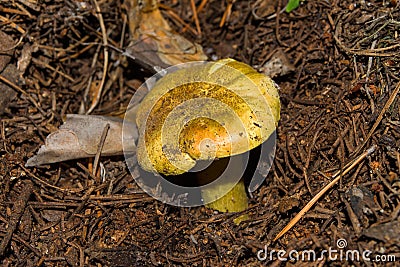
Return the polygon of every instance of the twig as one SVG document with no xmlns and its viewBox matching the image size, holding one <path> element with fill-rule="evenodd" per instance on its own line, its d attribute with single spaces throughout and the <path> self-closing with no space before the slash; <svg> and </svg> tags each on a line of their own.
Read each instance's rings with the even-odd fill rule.
<svg viewBox="0 0 400 267">
<path fill-rule="evenodd" d="M 334 34 L 333 36 L 335 40 L 339 47 L 345 51 L 346 53 L 351 54 L 363 56 L 382 57 L 390 57 L 398 55 L 398 52 L 386 53 L 380 53 L 378 52 L 383 50 L 381 49 L 377 49 L 361 50 L 357 50 L 348 48 L 340 41 L 338 37 Z M 400 46 L 400 44 L 397 44 L 390 47 L 391 50 Z"/>
<path fill-rule="evenodd" d="M 10 8 L 5 8 L 0 6 L 0 11 L 4 13 L 9 13 L 21 15 L 28 15 L 28 16 L 31 14 L 27 14 L 26 12 L 23 12 L 27 10 L 22 11 Z"/>
<path fill-rule="evenodd" d="M 4 22 L 4 24 L 10 24 L 11 26 L 12 27 L 18 31 L 22 34 L 25 35 L 26 33 L 26 31 L 21 27 L 17 25 L 17 24 L 5 17 L 0 15 L 0 21 Z"/>
<path fill-rule="evenodd" d="M 110 127 L 110 125 L 111 124 L 107 123 L 104 128 L 102 133 L 101 138 L 99 142 L 98 148 L 94 159 L 93 168 L 93 175 L 96 175 L 98 165 L 101 152 L 103 148 L 108 131 Z"/>
<path fill-rule="evenodd" d="M 65 78 L 71 81 L 71 82 L 75 82 L 74 78 L 73 78 L 67 74 L 66 74 L 51 66 L 43 61 L 37 60 L 39 59 L 32 58 L 32 60 L 35 64 L 43 66 L 54 72 L 58 73 L 59 74 Z"/>
<path fill-rule="evenodd" d="M 15 3 L 16 6 L 24 12 L 24 15 L 26 15 L 30 18 L 36 18 L 36 16 L 34 16 L 31 14 L 29 12 L 24 6 L 18 3 Z"/>
<path fill-rule="evenodd" d="M 194 29 L 187 23 L 177 14 L 172 10 L 166 6 L 161 4 L 160 3 L 160 7 L 166 10 L 166 11 L 172 20 L 174 20 L 176 24 L 181 24 L 183 25 L 183 29 L 180 31 L 185 32 L 187 29 L 195 35 L 197 35 L 198 34 L 196 30 Z"/>
<path fill-rule="evenodd" d="M 311 188 L 309 181 L 307 172 L 309 167 L 309 164 L 311 160 L 311 155 L 313 147 L 314 147 L 320 132 L 321 132 L 320 128 L 317 130 L 316 130 L 311 144 L 308 151 L 305 165 L 303 169 L 303 173 L 306 184 L 306 186 L 312 197 L 314 194 Z"/>
<path fill-rule="evenodd" d="M 315 195 L 299 213 L 286 225 L 282 231 L 277 234 L 273 241 L 275 241 L 281 237 L 295 225 L 301 218 L 307 212 L 308 212 L 313 205 L 332 187 L 340 180 L 342 176 L 346 174 L 356 165 L 366 157 L 371 154 L 375 151 L 376 147 L 377 146 L 373 145 L 366 151 L 353 161 L 351 161 L 344 167 L 346 168 L 342 173 L 341 170 L 337 171 L 336 173 L 332 175 L 333 180 L 322 189 L 319 193 Z"/>
<path fill-rule="evenodd" d="M 73 54 L 69 56 L 62 58 L 58 61 L 63 62 L 64 62 L 71 59 L 78 58 L 78 56 L 79 56 L 90 49 L 96 44 L 92 43 L 89 43 L 89 44 L 80 50 Z M 81 44 L 85 44 L 87 43 L 83 43 Z"/>
<path fill-rule="evenodd" d="M 82 190 L 77 190 L 65 189 L 55 186 L 44 181 L 31 172 L 21 164 L 22 165 L 19 165 L 30 177 L 35 179 L 36 180 L 41 184 L 43 185 L 59 191 L 61 192 L 76 193 L 80 192 Z"/>
<path fill-rule="evenodd" d="M 89 188 L 82 197 L 81 200 L 81 202 L 73 212 L 69 212 L 66 216 L 65 219 L 68 220 L 69 223 L 72 218 L 73 218 L 75 214 L 79 214 L 82 210 L 89 199 L 91 195 L 95 188 L 95 186 L 93 186 Z"/>
<path fill-rule="evenodd" d="M 92 172 L 82 164 L 78 162 L 77 161 L 77 165 L 88 175 L 95 181 L 97 180 L 96 176 L 92 174 Z"/>
</svg>

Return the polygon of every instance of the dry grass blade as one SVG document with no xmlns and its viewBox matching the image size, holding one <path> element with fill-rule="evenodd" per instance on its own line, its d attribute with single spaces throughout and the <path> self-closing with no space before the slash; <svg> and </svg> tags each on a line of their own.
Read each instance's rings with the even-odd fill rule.
<svg viewBox="0 0 400 267">
<path fill-rule="evenodd" d="M 221 19 L 219 26 L 219 27 L 223 27 L 226 22 L 228 21 L 232 11 L 232 7 L 235 1 L 236 0 L 229 0 L 231 1 L 227 1 L 227 6 L 224 13 L 222 18 Z"/>
<path fill-rule="evenodd" d="M 281 237 L 295 225 L 307 211 L 309 211 L 312 206 L 334 185 L 339 181 L 341 177 L 347 173 L 356 165 L 366 157 L 374 152 L 376 148 L 375 144 L 374 146 L 371 147 L 352 162 L 351 162 L 345 166 L 347 167 L 343 172 L 339 171 L 332 175 L 333 180 L 327 185 L 317 194 L 313 197 L 310 201 L 285 227 L 274 239 L 273 241 L 275 241 Z"/>
<path fill-rule="evenodd" d="M 92 1 L 94 2 L 96 9 L 97 14 L 99 21 L 103 39 L 104 48 L 104 56 L 103 73 L 100 85 L 99 86 L 97 93 L 90 107 L 87 111 L 86 114 L 90 114 L 94 109 L 100 101 L 101 93 L 102 95 L 102 90 L 104 86 L 107 73 L 108 65 L 108 44 L 107 31 L 104 22 L 100 7 L 99 6 L 96 0 Z"/>
<path fill-rule="evenodd" d="M 201 35 L 201 30 L 200 23 L 198 18 L 196 6 L 194 0 L 189 1 L 191 2 L 191 6 L 193 13 L 193 19 L 195 22 L 196 27 L 197 31 L 197 34 Z"/>
</svg>

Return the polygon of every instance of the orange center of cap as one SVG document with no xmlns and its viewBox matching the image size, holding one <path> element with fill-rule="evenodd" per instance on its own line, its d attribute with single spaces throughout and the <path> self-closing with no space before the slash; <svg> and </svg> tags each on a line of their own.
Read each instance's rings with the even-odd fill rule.
<svg viewBox="0 0 400 267">
<path fill-rule="evenodd" d="M 208 159 L 221 158 L 231 154 L 232 146 L 232 140 L 224 126 L 212 119 L 202 117 L 200 118 L 196 118 L 187 123 L 180 134 L 180 143 L 181 151 L 188 153 L 193 159 Z"/>
</svg>

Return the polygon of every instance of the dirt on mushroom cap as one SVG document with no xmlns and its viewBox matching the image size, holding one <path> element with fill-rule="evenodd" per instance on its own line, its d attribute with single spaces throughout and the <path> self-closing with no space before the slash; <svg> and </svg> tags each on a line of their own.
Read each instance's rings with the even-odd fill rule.
<svg viewBox="0 0 400 267">
<path fill-rule="evenodd" d="M 263 143 L 275 129 L 279 118 L 280 105 L 277 85 L 268 77 L 259 73 L 249 66 L 231 59 L 226 59 L 219 61 L 193 65 L 168 74 L 159 80 L 140 105 L 138 110 L 137 121 L 140 133 L 138 145 L 138 160 L 143 169 L 168 175 L 174 175 L 186 172 L 193 167 L 198 159 L 220 158 L 243 153 Z M 209 139 L 212 146 L 201 146 L 203 138 Z"/>
</svg>

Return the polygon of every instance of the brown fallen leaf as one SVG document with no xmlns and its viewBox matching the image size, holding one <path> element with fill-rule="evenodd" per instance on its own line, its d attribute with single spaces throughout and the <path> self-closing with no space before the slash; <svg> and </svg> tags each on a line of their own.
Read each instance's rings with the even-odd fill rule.
<svg viewBox="0 0 400 267">
<path fill-rule="evenodd" d="M 0 31 L 0 72 L 2 72 L 6 66 L 7 66 L 10 61 L 12 57 L 14 52 L 14 48 L 13 48 L 15 44 L 14 40 L 8 35 L 2 31 Z"/>
<path fill-rule="evenodd" d="M 13 39 L 8 35 L 2 31 L 0 31 L 0 75 L 9 81 L 15 84 L 18 84 L 19 77 L 18 72 L 16 66 L 9 63 L 14 53 L 14 49 L 15 43 Z M 0 81 L 0 115 L 2 115 L 7 107 L 11 100 L 15 98 L 17 94 L 15 90 L 7 84 Z"/>
<path fill-rule="evenodd" d="M 393 221 L 385 223 L 378 224 L 369 228 L 364 230 L 363 233 L 364 236 L 382 241 L 389 245 L 390 244 L 398 244 L 400 241 L 400 220 L 395 220 L 397 221 Z"/>
<path fill-rule="evenodd" d="M 33 52 L 35 48 L 34 46 L 27 43 L 26 44 L 25 43 L 21 52 L 21 55 L 18 60 L 17 65 L 18 70 L 23 74 L 26 70 L 30 64 L 32 60 L 32 52 Z"/>
<path fill-rule="evenodd" d="M 106 156 L 119 155 L 123 154 L 123 141 L 130 146 L 124 146 L 126 152 L 130 152 L 134 153 L 136 149 L 135 143 L 138 137 L 136 129 L 136 125 L 132 123 L 129 135 L 123 135 L 128 138 L 122 140 L 123 119 L 115 117 L 89 115 L 83 115 L 69 114 L 65 123 L 56 131 L 47 136 L 45 144 L 39 149 L 38 153 L 27 161 L 26 166 L 28 167 L 35 166 L 74 159 L 89 157 L 95 157 L 103 131 L 107 124 L 110 126 L 100 155 Z"/>
<path fill-rule="evenodd" d="M 159 9 L 157 0 L 146 0 L 142 1 L 134 0 L 130 0 L 126 2 L 126 9 L 128 14 L 131 40 L 130 45 L 126 51 L 139 62 L 153 70 L 155 67 L 164 68 L 169 66 L 191 61 L 198 61 L 207 60 L 207 56 L 203 52 L 202 47 L 198 44 L 191 42 L 185 38 L 173 31 L 167 22 L 163 17 Z"/>
<path fill-rule="evenodd" d="M 271 58 L 270 60 L 266 62 L 264 66 L 259 70 L 263 72 L 263 73 L 272 78 L 279 77 L 281 77 L 290 73 L 294 71 L 295 70 L 295 66 L 291 63 L 286 54 L 280 49 L 278 49 Z"/>
<path fill-rule="evenodd" d="M 354 186 L 346 191 L 345 194 L 346 198 L 358 221 L 361 222 L 364 227 L 368 227 L 370 223 L 369 216 L 373 214 L 372 210 L 376 210 L 379 208 L 374 200 L 374 194 L 367 188 L 363 186 Z"/>
<path fill-rule="evenodd" d="M 253 5 L 253 9 L 252 12 L 255 18 L 258 19 L 263 19 L 275 13 L 278 6 L 278 1 L 272 0 L 259 0 Z"/>
<path fill-rule="evenodd" d="M 0 81 L 0 115 L 2 115 L 8 107 L 12 100 L 16 98 L 17 94 L 17 92 L 8 84 L 2 81 Z M 0 75 L 10 82 L 18 86 L 20 78 L 19 73 L 16 66 L 13 64 L 8 64 L 3 71 L 0 71 Z"/>
</svg>

